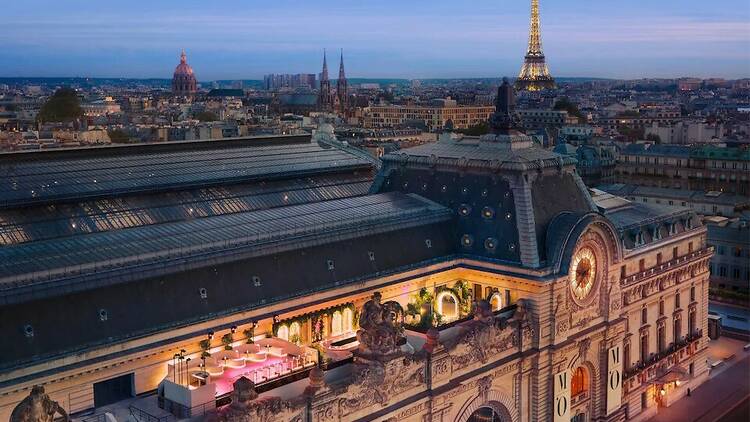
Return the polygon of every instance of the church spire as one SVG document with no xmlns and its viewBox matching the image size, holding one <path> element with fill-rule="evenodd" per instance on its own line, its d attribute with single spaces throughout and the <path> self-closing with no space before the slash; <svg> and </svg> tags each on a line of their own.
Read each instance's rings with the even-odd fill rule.
<svg viewBox="0 0 750 422">
<path fill-rule="evenodd" d="M 339 73 L 336 86 L 336 93 L 338 101 L 338 111 L 342 114 L 347 114 L 349 107 L 348 84 L 346 77 L 344 68 L 343 53 L 343 49 L 341 49 L 340 62 Z"/>
<path fill-rule="evenodd" d="M 343 56 L 343 49 L 341 49 L 340 58 L 339 77 L 339 79 L 345 79 L 344 61 Z"/>
<path fill-rule="evenodd" d="M 324 49 L 323 63 L 323 67 L 321 77 L 321 81 L 326 80 L 328 80 L 329 76 L 328 75 L 328 69 L 326 55 L 326 50 Z"/>
<path fill-rule="evenodd" d="M 323 67 L 322 71 L 320 75 L 320 88 L 318 96 L 318 103 L 320 110 L 325 111 L 331 111 L 332 107 L 333 99 L 329 77 L 328 70 L 326 54 L 326 50 L 324 48 L 323 63 Z"/>
</svg>

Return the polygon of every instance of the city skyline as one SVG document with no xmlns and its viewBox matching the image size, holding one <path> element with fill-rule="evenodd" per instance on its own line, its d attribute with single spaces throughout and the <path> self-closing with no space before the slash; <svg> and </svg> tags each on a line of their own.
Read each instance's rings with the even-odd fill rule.
<svg viewBox="0 0 750 422">
<path fill-rule="evenodd" d="M 6 5 L 8 22 L 0 31 L 6 45 L 0 56 L 0 77 L 77 77 L 168 78 L 179 59 L 180 51 L 185 48 L 199 80 L 236 79 L 260 79 L 267 73 L 319 72 L 323 47 L 335 52 L 342 47 L 347 55 L 347 73 L 360 78 L 452 78 L 516 76 L 525 51 L 528 32 L 529 4 L 526 0 L 506 4 L 488 1 L 474 1 L 471 8 L 449 2 L 398 4 L 391 2 L 351 5 L 336 0 L 305 6 L 286 1 L 260 5 L 256 2 L 224 2 L 210 6 L 197 2 L 181 3 L 178 11 L 173 4 L 133 2 L 115 13 L 103 5 L 91 5 L 76 1 L 59 5 L 35 0 L 35 6 Z M 730 0 L 721 10 L 700 1 L 646 3 L 642 1 L 614 5 L 582 0 L 560 4 L 544 0 L 540 3 L 545 51 L 551 71 L 558 77 L 601 77 L 605 78 L 678 77 L 686 76 L 738 78 L 750 76 L 750 7 L 740 1 Z M 87 14 L 77 13 L 85 6 Z"/>
</svg>

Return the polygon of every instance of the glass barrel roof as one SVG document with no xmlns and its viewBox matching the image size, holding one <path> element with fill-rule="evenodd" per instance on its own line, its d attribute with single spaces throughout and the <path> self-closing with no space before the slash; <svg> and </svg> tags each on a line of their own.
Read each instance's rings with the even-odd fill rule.
<svg viewBox="0 0 750 422">
<path fill-rule="evenodd" d="M 334 231 L 338 233 L 343 230 L 366 231 L 368 235 L 375 233 L 378 229 L 428 224 L 449 219 L 452 214 L 450 210 L 425 199 L 399 193 L 382 194 L 363 196 L 202 218 L 184 221 L 32 242 L 0 248 L 0 291 L 13 288 L 18 283 L 24 284 L 34 277 L 51 280 L 52 276 L 108 269 L 133 263 L 137 263 L 250 246 L 257 248 L 281 240 L 303 236 L 324 236 Z"/>
<path fill-rule="evenodd" d="M 334 148 L 326 149 L 315 143 L 230 147 L 198 150 L 155 151 L 147 153 L 112 155 L 101 157 L 74 157 L 33 160 L 19 160 L 14 157 L 0 157 L 0 207 L 9 207 L 70 198 L 80 198 L 129 192 L 161 190 L 184 186 L 202 186 L 286 175 L 293 173 L 300 175 L 330 169 L 371 165 L 367 161 L 347 152 Z"/>
</svg>

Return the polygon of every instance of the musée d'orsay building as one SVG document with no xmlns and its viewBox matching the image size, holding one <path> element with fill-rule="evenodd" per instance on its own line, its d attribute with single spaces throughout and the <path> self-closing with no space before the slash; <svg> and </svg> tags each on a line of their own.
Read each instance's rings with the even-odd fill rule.
<svg viewBox="0 0 750 422">
<path fill-rule="evenodd" d="M 142 404 L 150 401 L 180 417 L 206 414 L 207 419 L 230 421 L 614 421 L 647 419 L 706 380 L 708 261 L 712 252 L 706 245 L 706 230 L 690 211 L 636 203 L 586 188 L 575 171 L 575 160 L 540 148 L 518 128 L 511 86 L 500 86 L 492 134 L 478 138 L 442 136 L 439 141 L 387 155 L 379 163 L 334 138 L 325 123 L 314 136 L 287 136 L 0 154 L 0 317 L 3 339 L 0 345 L 0 421 L 16 418 L 38 405 L 74 416 L 131 397 L 132 411 L 152 412 Z"/>
</svg>

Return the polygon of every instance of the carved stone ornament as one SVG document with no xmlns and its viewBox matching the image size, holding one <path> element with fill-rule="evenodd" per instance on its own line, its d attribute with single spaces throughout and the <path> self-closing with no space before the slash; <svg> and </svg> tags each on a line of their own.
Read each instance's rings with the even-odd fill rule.
<svg viewBox="0 0 750 422">
<path fill-rule="evenodd" d="M 622 293 L 619 284 L 618 280 L 612 280 L 608 296 L 609 300 L 609 312 L 615 312 L 621 309 L 622 305 Z"/>
<path fill-rule="evenodd" d="M 372 297 L 363 307 L 359 321 L 360 328 L 357 332 L 357 338 L 360 344 L 358 354 L 368 356 L 385 356 L 395 354 L 400 351 L 400 344 L 403 337 L 403 325 L 404 311 L 399 303 L 392 301 L 381 303 L 381 296 L 380 292 L 375 292 Z"/>
<path fill-rule="evenodd" d="M 578 352 L 579 360 L 582 362 L 586 360 L 586 356 L 590 347 L 591 341 L 589 338 L 584 338 L 578 342 Z"/>
<path fill-rule="evenodd" d="M 233 385 L 234 389 L 232 393 L 232 403 L 218 411 L 218 421 L 222 422 L 281 421 L 301 421 L 300 413 L 301 407 L 294 406 L 291 402 L 282 399 L 278 397 L 265 397 L 259 399 L 253 382 L 245 377 L 240 377 Z"/>
<path fill-rule="evenodd" d="M 417 387 L 425 383 L 425 367 L 426 363 L 425 359 L 409 356 L 400 356 L 385 361 L 373 360 L 360 360 L 355 363 L 353 382 L 348 387 L 344 398 L 340 400 L 341 418 L 346 420 L 348 415 L 374 405 L 381 407 L 387 406 L 393 398 L 406 391 Z"/>
<path fill-rule="evenodd" d="M 520 346 L 520 337 L 529 342 L 534 333 L 524 299 L 518 301 L 516 310 L 513 316 L 507 323 L 502 320 L 481 318 L 473 320 L 462 326 L 464 330 L 447 348 L 450 354 L 453 368 L 461 368 L 476 362 L 486 363 L 492 357 L 511 348 Z"/>
<path fill-rule="evenodd" d="M 69 421 L 70 419 L 64 409 L 56 402 L 50 399 L 46 393 L 43 386 L 36 385 L 32 387 L 30 394 L 17 405 L 12 412 L 10 418 L 10 422 L 54 422 L 56 412 L 61 415 L 63 421 Z"/>
</svg>

